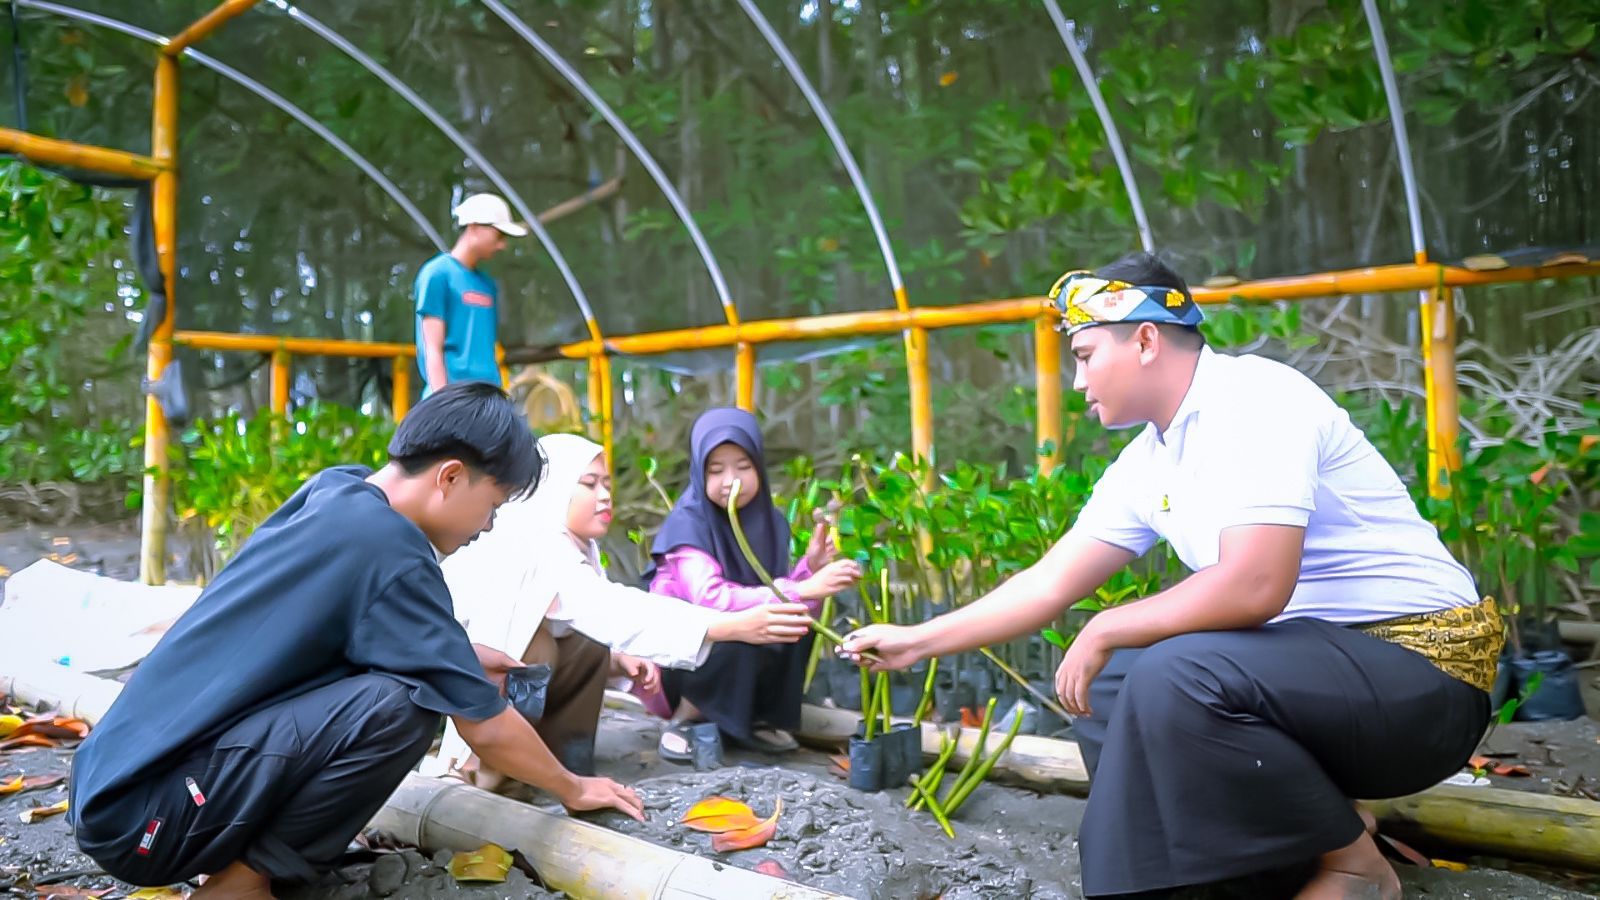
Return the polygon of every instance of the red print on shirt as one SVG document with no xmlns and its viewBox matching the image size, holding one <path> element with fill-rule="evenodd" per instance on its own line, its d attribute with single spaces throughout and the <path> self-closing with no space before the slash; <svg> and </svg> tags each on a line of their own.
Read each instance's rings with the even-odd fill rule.
<svg viewBox="0 0 1600 900">
<path fill-rule="evenodd" d="M 492 307 L 494 302 L 492 296 L 486 293 L 477 291 L 465 291 L 461 294 L 463 303 L 469 306 L 484 307 Z"/>
</svg>

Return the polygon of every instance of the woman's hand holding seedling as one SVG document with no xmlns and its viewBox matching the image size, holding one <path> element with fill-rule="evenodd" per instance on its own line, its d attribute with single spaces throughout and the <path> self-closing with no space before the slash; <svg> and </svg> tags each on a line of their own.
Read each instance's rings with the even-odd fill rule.
<svg viewBox="0 0 1600 900">
<path fill-rule="evenodd" d="M 801 597 L 808 600 L 818 600 L 837 594 L 854 586 L 863 577 L 860 564 L 853 560 L 836 560 L 825 565 L 811 577 L 799 583 L 795 588 Z"/>
</svg>

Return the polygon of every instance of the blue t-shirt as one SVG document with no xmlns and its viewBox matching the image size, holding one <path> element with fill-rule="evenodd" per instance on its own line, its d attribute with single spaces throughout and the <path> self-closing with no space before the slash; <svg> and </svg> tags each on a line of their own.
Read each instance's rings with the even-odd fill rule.
<svg viewBox="0 0 1600 900">
<path fill-rule="evenodd" d="M 478 722 L 504 710 L 506 702 L 486 676 L 462 626 L 458 622 L 433 547 L 418 527 L 391 507 L 381 489 L 364 481 L 371 471 L 354 465 L 319 472 L 264 523 L 140 664 L 108 712 L 76 752 L 71 773 L 71 815 L 74 825 L 113 805 L 126 787 L 179 763 L 252 712 L 359 673 L 382 673 L 410 686 L 411 701 L 423 709 Z"/>
<path fill-rule="evenodd" d="M 416 309 L 416 340 L 418 367 L 428 392 L 440 386 L 428 385 L 421 324 L 425 317 L 441 318 L 445 324 L 444 361 L 449 381 L 483 381 L 501 385 L 501 374 L 496 358 L 497 324 L 497 286 L 487 275 L 466 266 L 448 253 L 441 253 L 424 264 L 417 274 L 414 290 Z"/>
</svg>

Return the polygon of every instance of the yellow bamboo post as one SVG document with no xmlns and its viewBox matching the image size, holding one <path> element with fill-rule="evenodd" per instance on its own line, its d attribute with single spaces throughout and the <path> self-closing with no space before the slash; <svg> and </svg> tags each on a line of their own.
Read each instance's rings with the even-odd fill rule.
<svg viewBox="0 0 1600 900">
<path fill-rule="evenodd" d="M 611 385 L 611 365 L 609 355 L 599 354 L 589 358 L 588 403 L 591 416 L 590 429 L 591 437 L 602 444 L 609 469 L 613 464 L 613 399 Z"/>
<path fill-rule="evenodd" d="M 1453 289 L 1438 287 L 1421 293 L 1420 316 L 1426 407 L 1428 481 L 1430 494 L 1440 500 L 1450 495 L 1449 475 L 1461 467 L 1458 449 L 1459 423 L 1459 408 L 1456 357 L 1456 319 Z"/>
<path fill-rule="evenodd" d="M 501 379 L 500 387 L 504 390 L 509 390 L 511 382 L 511 377 L 509 368 L 506 363 L 506 353 L 503 344 L 497 341 L 495 345 L 495 355 L 498 369 Z"/>
<path fill-rule="evenodd" d="M 175 57 L 163 55 L 157 59 L 153 92 L 152 157 L 163 167 L 153 182 L 153 219 L 158 262 L 166 290 L 163 317 L 150 336 L 147 358 L 147 378 L 152 385 L 161 379 L 171 362 L 177 288 L 177 222 L 177 174 L 178 66 Z M 146 584 L 164 584 L 169 497 L 168 450 L 170 436 L 164 411 L 152 392 L 146 398 L 146 414 L 140 576 Z"/>
<path fill-rule="evenodd" d="M 270 393 L 269 398 L 271 413 L 280 416 L 286 416 L 289 396 L 291 365 L 291 357 L 288 352 L 280 349 L 272 354 L 270 370 Z"/>
<path fill-rule="evenodd" d="M 414 361 L 406 356 L 395 356 L 392 361 L 391 402 L 391 408 L 394 420 L 397 424 L 404 419 L 409 410 L 411 389 L 411 366 Z"/>
<path fill-rule="evenodd" d="M 753 345 L 747 342 L 740 342 L 736 349 L 736 405 L 741 409 L 751 412 L 755 410 L 756 362 L 756 353 Z"/>
<path fill-rule="evenodd" d="M 928 334 L 925 328 L 908 328 L 904 336 L 910 400 L 913 456 L 927 465 L 923 488 L 931 490 L 934 482 L 933 462 L 934 452 L 933 409 L 928 357 Z"/>
<path fill-rule="evenodd" d="M 1041 317 L 1034 322 L 1037 415 L 1036 438 L 1037 460 L 1040 471 L 1046 473 L 1053 471 L 1063 460 L 1063 422 L 1061 402 L 1061 335 L 1052 319 Z M 1048 444 L 1048 452 L 1043 449 Z"/>
</svg>

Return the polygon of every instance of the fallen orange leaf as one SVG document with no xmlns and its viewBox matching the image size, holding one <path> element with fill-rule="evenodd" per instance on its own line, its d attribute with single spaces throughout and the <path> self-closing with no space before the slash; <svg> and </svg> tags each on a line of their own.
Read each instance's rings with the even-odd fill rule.
<svg viewBox="0 0 1600 900">
<path fill-rule="evenodd" d="M 1600 435 L 1585 435 L 1580 438 L 1579 449 L 1579 453 L 1586 453 L 1595 446 L 1600 444 Z"/>
<path fill-rule="evenodd" d="M 44 735 L 33 733 L 27 733 L 13 736 L 0 742 L 0 750 L 8 750 L 23 747 L 57 747 L 57 741 Z"/>
<path fill-rule="evenodd" d="M 774 836 L 782 808 L 782 802 L 780 797 L 776 802 L 774 812 L 771 817 L 757 822 L 746 828 L 714 835 L 712 842 L 713 850 L 717 852 L 750 849 L 765 845 Z"/>
<path fill-rule="evenodd" d="M 842 755 L 834 755 L 830 757 L 830 771 L 835 775 L 839 777 L 847 778 L 850 772 L 850 761 L 848 756 Z"/>
<path fill-rule="evenodd" d="M 1494 761 L 1490 757 L 1478 755 L 1470 758 L 1468 762 L 1468 766 L 1473 769 L 1489 769 L 1494 765 Z"/>
<path fill-rule="evenodd" d="M 24 824 L 31 824 L 42 819 L 62 814 L 68 810 L 68 800 L 63 800 L 58 803 L 43 807 L 30 808 L 21 814 L 20 819 Z"/>
<path fill-rule="evenodd" d="M 1548 475 L 1552 468 L 1552 464 L 1548 462 L 1530 475 L 1529 481 L 1536 485 L 1540 485 Z"/>
<path fill-rule="evenodd" d="M 713 796 L 697 803 L 686 812 L 681 824 L 698 831 L 717 833 L 746 829 L 761 822 L 748 805 L 724 796 Z"/>
<path fill-rule="evenodd" d="M 0 795 L 19 793 L 54 786 L 65 780 L 65 776 L 61 774 L 27 776 L 19 776 L 10 782 L 0 785 Z"/>
<path fill-rule="evenodd" d="M 960 711 L 960 719 L 962 727 L 978 728 L 982 726 L 982 718 L 969 707 L 962 707 Z"/>
<path fill-rule="evenodd" d="M 1492 767 L 1492 772 L 1497 775 L 1504 776 L 1531 777 L 1531 771 L 1523 765 L 1517 764 L 1499 764 Z"/>
</svg>

